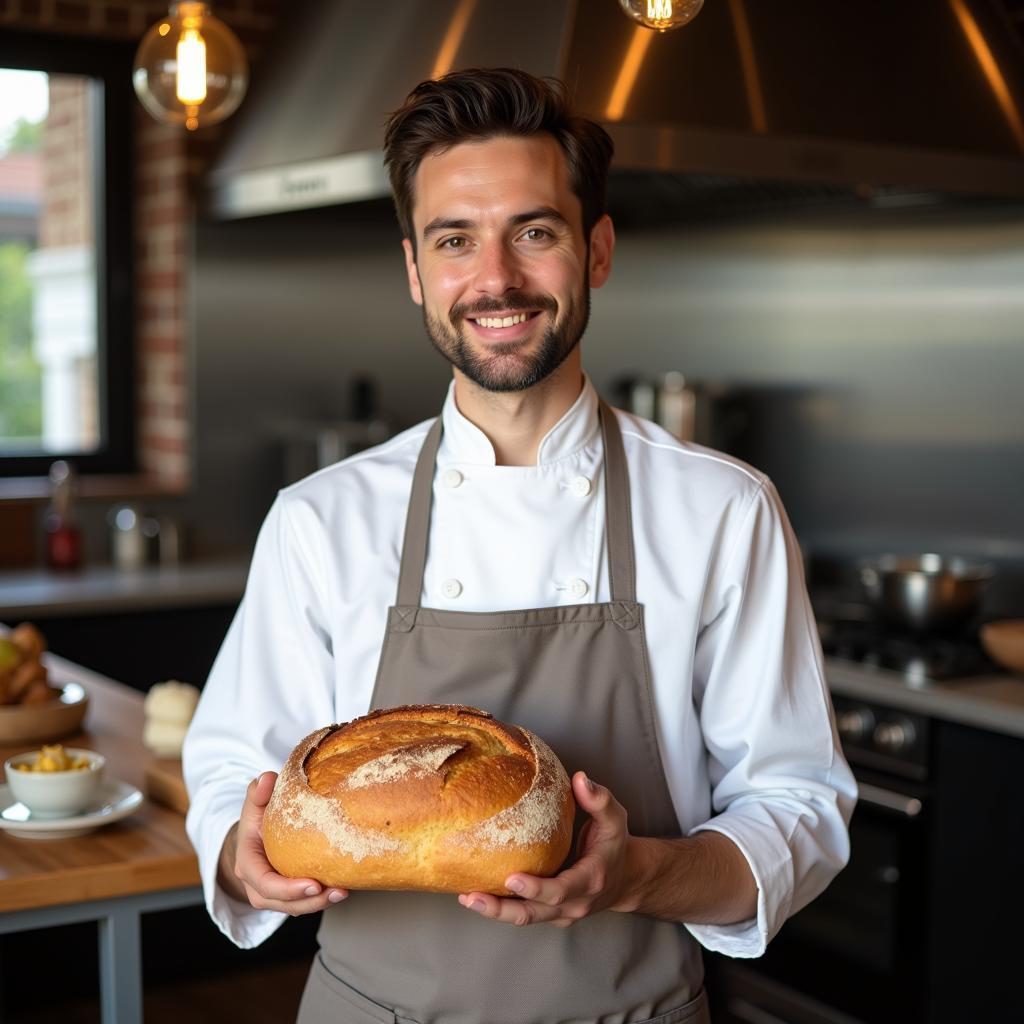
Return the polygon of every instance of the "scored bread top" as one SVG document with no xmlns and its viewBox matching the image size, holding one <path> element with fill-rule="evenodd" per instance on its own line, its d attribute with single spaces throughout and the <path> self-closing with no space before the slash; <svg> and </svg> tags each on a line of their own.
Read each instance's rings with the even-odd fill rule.
<svg viewBox="0 0 1024 1024">
<path fill-rule="evenodd" d="M 516 726 L 507 726 L 478 709 L 460 705 L 412 705 L 376 711 L 346 724 L 318 730 L 298 745 L 282 770 L 281 812 L 293 828 L 313 827 L 329 835 L 333 846 L 356 859 L 398 851 L 426 842 L 497 848 L 513 844 L 545 843 L 560 830 L 572 803 L 564 768 L 547 746 L 531 733 Z"/>
<path fill-rule="evenodd" d="M 323 739 L 305 760 L 305 773 L 311 790 L 340 801 L 352 823 L 364 828 L 383 828 L 393 835 L 441 821 L 448 830 L 472 825 L 509 807 L 529 790 L 537 767 L 531 744 L 517 727 L 508 728 L 484 712 L 458 705 L 420 705 L 378 711 L 340 728 Z"/>
</svg>

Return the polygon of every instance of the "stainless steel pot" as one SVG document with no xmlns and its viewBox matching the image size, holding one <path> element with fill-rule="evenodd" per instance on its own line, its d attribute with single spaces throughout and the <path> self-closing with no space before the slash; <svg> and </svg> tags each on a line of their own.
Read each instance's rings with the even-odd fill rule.
<svg viewBox="0 0 1024 1024">
<path fill-rule="evenodd" d="M 964 624 L 976 612 L 985 588 L 996 572 L 991 564 L 974 562 L 961 557 L 932 554 L 905 556 L 888 554 L 860 564 L 860 577 L 870 600 L 883 619 L 891 625 L 923 632 L 952 628 Z"/>
</svg>

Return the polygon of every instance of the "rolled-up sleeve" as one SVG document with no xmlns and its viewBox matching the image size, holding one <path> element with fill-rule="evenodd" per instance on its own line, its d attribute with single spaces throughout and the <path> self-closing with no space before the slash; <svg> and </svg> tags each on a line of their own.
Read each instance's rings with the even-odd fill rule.
<svg viewBox="0 0 1024 1024">
<path fill-rule="evenodd" d="M 691 831 L 716 830 L 732 839 L 747 859 L 758 887 L 757 918 L 731 925 L 687 925 L 704 947 L 736 957 L 759 957 L 787 918 L 819 895 L 847 862 L 849 850 L 848 826 L 856 798 L 856 785 L 838 745 L 815 623 L 806 592 L 800 551 L 774 488 L 767 480 L 754 494 L 720 566 L 709 576 L 709 616 L 698 637 L 693 690 L 707 753 L 714 816 Z"/>
<path fill-rule="evenodd" d="M 183 748 L 183 770 L 190 801 L 185 827 L 198 855 L 206 906 L 217 926 L 239 947 L 259 945 L 282 924 L 287 915 L 269 911 L 259 911 L 228 896 L 216 883 L 218 860 L 226 834 L 239 817 L 248 784 L 264 770 L 278 770 L 298 740 L 316 726 L 333 720 L 333 658 L 327 622 L 323 558 L 316 550 L 316 523 L 302 521 L 313 514 L 299 503 L 288 504 L 280 495 L 263 523 L 254 552 L 245 594 L 206 682 Z"/>
</svg>

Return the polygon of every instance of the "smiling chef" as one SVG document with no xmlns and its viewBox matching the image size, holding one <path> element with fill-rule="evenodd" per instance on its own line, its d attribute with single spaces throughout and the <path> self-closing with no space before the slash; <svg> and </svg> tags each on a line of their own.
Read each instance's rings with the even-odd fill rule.
<svg viewBox="0 0 1024 1024">
<path fill-rule="evenodd" d="M 735 957 L 758 957 L 785 920 L 819 894 L 846 862 L 855 784 L 838 748 L 797 544 L 771 481 L 737 459 L 677 440 L 651 422 L 608 408 L 582 369 L 580 342 L 589 318 L 589 292 L 610 277 L 615 236 L 603 203 L 613 144 L 603 128 L 570 112 L 561 85 L 510 69 L 460 71 L 419 85 L 389 120 L 384 151 L 401 228 L 409 288 L 433 345 L 453 366 L 453 379 L 439 416 L 281 491 L 260 532 L 244 598 L 208 680 L 184 749 L 189 833 L 198 852 L 209 913 L 239 947 L 259 945 L 289 916 L 325 911 L 299 1021 L 527 1024 L 711 1020 L 702 985 L 701 946 Z M 555 878 L 511 875 L 505 886 L 518 895 L 350 892 L 275 873 L 264 853 L 260 825 L 280 767 L 298 740 L 318 727 L 402 703 L 471 704 L 539 733 L 565 761 L 578 807 L 587 817 L 575 860 Z M 389 627 L 392 604 L 444 610 L 443 626 Z M 526 610 L 540 629 L 512 629 Z"/>
</svg>

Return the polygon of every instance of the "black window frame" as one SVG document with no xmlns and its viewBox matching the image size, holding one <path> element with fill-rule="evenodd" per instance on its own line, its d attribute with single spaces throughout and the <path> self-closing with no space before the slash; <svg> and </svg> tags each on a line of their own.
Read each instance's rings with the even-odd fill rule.
<svg viewBox="0 0 1024 1024">
<path fill-rule="evenodd" d="M 9 29 L 0 34 L 0 68 L 85 76 L 102 82 L 102 102 L 97 104 L 102 142 L 93 153 L 102 155 L 102 173 L 95 176 L 94 216 L 97 278 L 97 373 L 100 446 L 93 452 L 51 452 L 21 455 L 0 453 L 0 477 L 44 477 L 53 461 L 64 457 L 81 473 L 121 475 L 138 472 L 135 428 L 134 348 L 135 328 L 133 140 L 134 95 L 131 78 L 135 44 L 101 38 L 25 32 Z"/>
</svg>

